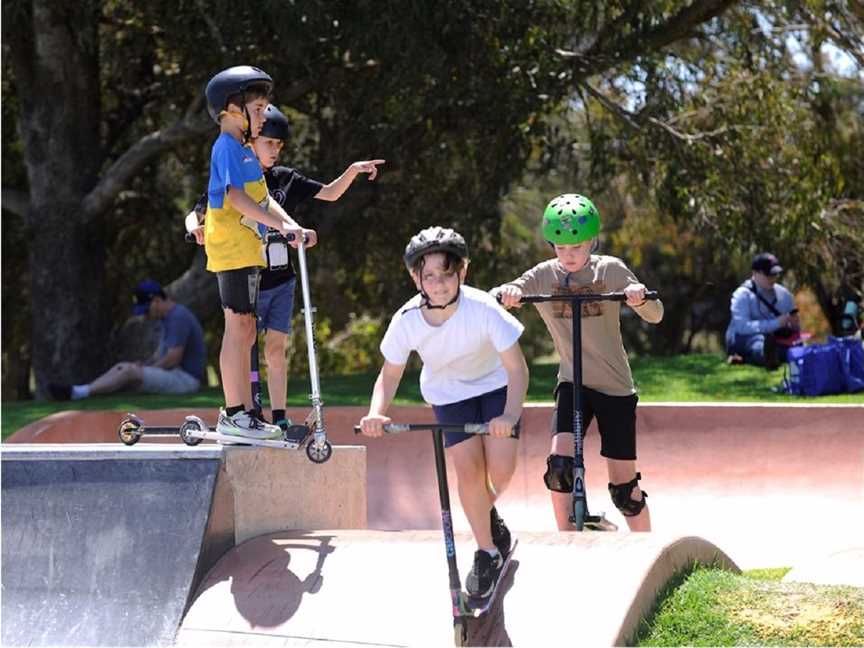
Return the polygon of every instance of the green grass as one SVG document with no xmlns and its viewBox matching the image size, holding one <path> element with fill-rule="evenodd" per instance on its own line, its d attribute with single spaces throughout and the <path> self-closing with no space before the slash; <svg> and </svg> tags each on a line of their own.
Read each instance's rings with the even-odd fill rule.
<svg viewBox="0 0 864 648">
<path fill-rule="evenodd" d="M 640 627 L 635 646 L 802 646 L 811 645 L 854 646 L 864 644 L 864 588 L 821 586 L 803 583 L 784 583 L 779 580 L 787 570 L 756 570 L 739 575 L 706 566 L 696 565 L 692 570 L 677 577 L 661 594 L 654 612 Z"/>
<path fill-rule="evenodd" d="M 864 393 L 836 395 L 816 398 L 803 398 L 774 393 L 770 390 L 781 382 L 783 369 L 770 372 L 757 367 L 743 366 L 727 366 L 720 356 L 703 354 L 671 357 L 649 357 L 632 359 L 631 365 L 642 402 L 675 401 L 793 402 L 824 403 L 864 403 Z M 177 397 L 173 396 L 126 394 L 89 399 L 72 404 L 48 402 L 22 401 L 2 403 L 2 437 L 6 437 L 24 425 L 55 412 L 67 409 L 92 410 L 135 410 L 183 407 L 192 408 L 216 408 L 222 404 L 221 389 L 210 388 L 191 396 Z M 321 380 L 323 400 L 329 405 L 367 405 L 376 373 L 348 375 L 323 376 Z M 531 369 L 531 378 L 528 401 L 550 401 L 556 382 L 557 364 L 536 364 Z M 402 404 L 421 403 L 417 372 L 406 372 L 396 402 Z M 289 406 L 303 406 L 307 404 L 308 382 L 293 377 L 289 387 Z"/>
</svg>

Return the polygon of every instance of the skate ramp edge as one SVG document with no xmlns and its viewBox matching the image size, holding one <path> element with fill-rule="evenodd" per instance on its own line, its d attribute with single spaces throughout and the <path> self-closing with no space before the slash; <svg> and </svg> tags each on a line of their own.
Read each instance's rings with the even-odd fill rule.
<svg viewBox="0 0 864 648">
<path fill-rule="evenodd" d="M 304 453 L 263 448 L 140 444 L 131 448 L 116 444 L 16 444 L 2 447 L 2 645 L 171 646 L 182 618 L 203 577 L 230 548 L 246 539 L 265 533 L 314 524 L 352 528 L 366 528 L 366 448 L 335 446 L 330 462 L 312 465 Z"/>
<path fill-rule="evenodd" d="M 276 646 L 353 645 L 404 646 L 453 645 L 453 632 L 443 540 L 440 531 L 323 531 L 278 532 L 250 540 L 228 552 L 205 577 L 177 635 L 177 646 Z M 487 615 L 469 624 L 469 645 L 486 646 L 558 645 L 563 624 L 578 614 L 580 642 L 585 645 L 621 645 L 635 637 L 640 621 L 651 613 L 658 594 L 674 576 L 697 562 L 737 571 L 735 563 L 712 543 L 697 537 L 667 537 L 657 534 L 599 533 L 515 533 L 520 541 L 510 569 L 502 584 L 502 595 Z M 462 581 L 468 572 L 474 548 L 467 534 L 457 534 L 457 555 Z"/>
</svg>

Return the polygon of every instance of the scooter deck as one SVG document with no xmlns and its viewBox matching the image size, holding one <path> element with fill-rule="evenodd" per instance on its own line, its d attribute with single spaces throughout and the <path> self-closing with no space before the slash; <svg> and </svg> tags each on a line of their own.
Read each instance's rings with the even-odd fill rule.
<svg viewBox="0 0 864 648">
<path fill-rule="evenodd" d="M 190 437 L 216 441 L 222 444 L 229 445 L 246 445 L 285 449 L 296 450 L 305 444 L 306 440 L 300 441 L 296 441 L 281 439 L 257 439 L 246 437 L 222 434 L 214 431 L 190 431 L 186 433 Z"/>
<path fill-rule="evenodd" d="M 494 604 L 498 596 L 500 590 L 509 570 L 513 556 L 518 545 L 518 539 L 516 539 L 511 547 L 510 551 L 502 566 L 500 573 L 493 590 L 490 595 L 484 598 L 467 597 L 468 617 L 479 618 L 488 612 Z"/>
</svg>

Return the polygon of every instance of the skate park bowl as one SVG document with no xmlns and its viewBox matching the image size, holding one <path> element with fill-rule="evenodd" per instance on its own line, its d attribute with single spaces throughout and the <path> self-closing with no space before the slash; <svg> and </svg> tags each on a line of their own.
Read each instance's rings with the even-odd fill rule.
<svg viewBox="0 0 864 648">
<path fill-rule="evenodd" d="M 177 446 L 179 438 L 145 437 L 132 449 L 117 443 L 116 430 L 123 413 L 66 411 L 23 428 L 3 448 L 3 645 L 71 645 L 49 632 L 50 627 L 95 626 L 99 607 L 123 611 L 102 637 L 81 634 L 74 645 L 313 645 L 323 641 L 345 645 L 445 645 L 453 641 L 446 566 L 430 434 L 410 433 L 370 441 L 351 432 L 366 408 L 330 407 L 326 412 L 328 435 L 335 447 L 333 460 L 356 455 L 345 479 L 315 476 L 329 465 L 313 466 L 303 454 L 275 450 Z M 697 560 L 730 569 L 804 565 L 825 556 L 860 556 L 864 526 L 864 439 L 861 406 L 639 404 L 639 465 L 651 512 L 654 533 L 557 533 L 542 478 L 548 452 L 550 405 L 526 406 L 516 474 L 497 507 L 520 543 L 497 605 L 468 634 L 473 645 L 525 645 L 553 643 L 559 635 L 548 619 L 590 618 L 591 644 L 626 644 L 668 580 Z M 165 489 L 158 507 L 144 477 L 132 473 L 101 488 L 128 504 L 128 531 L 117 532 L 117 516 L 92 488 L 65 488 L 76 507 L 33 516 L 35 491 L 10 496 L 6 469 L 21 442 L 55 456 L 70 442 L 86 456 L 110 451 L 122 457 L 139 452 L 216 453 L 221 459 L 208 495 L 174 497 L 174 486 Z M 591 428 L 585 442 L 588 505 L 626 530 L 624 519 L 610 503 L 596 429 Z M 60 545 L 81 567 L 71 576 L 82 612 L 39 608 L 40 601 L 59 588 Z M 466 576 L 474 549 L 450 473 L 460 574 Z M 216 412 L 166 410 L 136 413 L 151 425 L 175 424 L 189 413 L 212 423 Z M 117 631 L 148 614 L 163 620 L 143 644 Z M 156 565 L 177 577 L 170 585 L 149 585 L 125 563 Z M 398 422 L 432 422 L 432 411 L 424 407 L 394 407 L 391 413 Z M 27 558 L 30 581 L 14 570 L 17 551 Z M 159 601 L 144 607 L 147 588 L 161 590 Z M 551 616 L 534 601 L 562 606 Z M 330 519 L 310 513 L 331 503 Z M 26 637 L 13 632 L 24 623 L 34 623 Z M 342 501 L 362 491 L 363 506 Z M 73 531 L 69 518 L 80 517 L 86 528 Z M 189 467 L 191 460 L 175 458 L 163 461 Z M 850 566 L 846 577 L 861 579 L 860 570 Z"/>
</svg>

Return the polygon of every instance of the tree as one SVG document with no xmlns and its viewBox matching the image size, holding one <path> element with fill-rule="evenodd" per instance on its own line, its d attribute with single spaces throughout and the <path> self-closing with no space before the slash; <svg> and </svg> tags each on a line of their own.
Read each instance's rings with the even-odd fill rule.
<svg viewBox="0 0 864 648">
<path fill-rule="evenodd" d="M 200 312 L 217 309 L 211 282 L 202 274 L 200 255 L 181 249 L 179 215 L 204 186 L 208 145 L 215 128 L 202 112 L 201 88 L 214 71 L 237 62 L 255 62 L 277 78 L 276 101 L 296 118 L 298 145 L 292 157 L 318 178 L 335 175 L 348 161 L 374 154 L 391 159 L 380 184 L 360 186 L 335 207 L 316 206 L 306 214 L 334 245 L 320 247 L 316 292 L 337 321 L 345 322 L 356 308 L 381 312 L 406 295 L 407 283 L 390 279 L 402 271 L 396 245 L 433 217 L 462 228 L 476 250 L 493 249 L 499 239 L 498 197 L 520 173 L 545 112 L 558 104 L 577 81 L 667 47 L 736 3 L 730 1 L 660 2 L 645 10 L 636 3 L 451 1 L 447 2 L 265 3 L 249 7 L 222 0 L 211 3 L 113 0 L 63 3 L 56 0 L 6 1 L 3 6 L 4 94 L 12 99 L 20 147 L 4 138 L 4 159 L 19 160 L 26 173 L 9 184 L 4 170 L 3 209 L 22 218 L 23 225 L 3 228 L 27 243 L 26 271 L 33 328 L 29 345 L 38 391 L 50 380 L 82 380 L 93 376 L 108 363 L 104 348 L 137 272 L 187 274 L 172 286 L 175 293 L 200 296 Z M 499 260 L 494 255 L 475 266 L 480 277 L 495 275 Z M 18 313 L 3 311 L 18 331 Z"/>
</svg>

